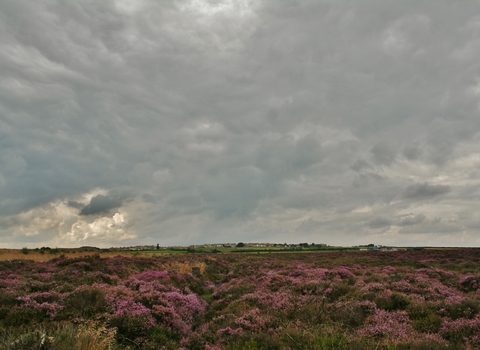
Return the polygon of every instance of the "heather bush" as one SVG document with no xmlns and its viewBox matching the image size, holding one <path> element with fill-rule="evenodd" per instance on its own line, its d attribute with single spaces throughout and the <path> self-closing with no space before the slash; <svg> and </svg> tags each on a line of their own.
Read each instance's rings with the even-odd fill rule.
<svg viewBox="0 0 480 350">
<path fill-rule="evenodd" d="M 14 289 L 19 285 L 21 277 L 19 275 L 7 272 L 8 271 L 0 271 L 0 289 Z"/>
<path fill-rule="evenodd" d="M 413 329 L 411 325 L 411 321 L 405 311 L 388 312 L 383 310 L 377 310 L 374 314 L 367 319 L 363 328 L 358 331 L 358 335 L 379 339 L 385 338 L 390 339 L 394 339 L 399 342 L 407 341 L 413 333 Z"/>
<path fill-rule="evenodd" d="M 375 300 L 377 305 L 379 308 L 387 311 L 404 310 L 406 309 L 410 302 L 408 300 L 404 295 L 397 293 L 392 293 L 384 298 L 380 298 Z"/>
<path fill-rule="evenodd" d="M 417 331 L 421 333 L 425 333 L 430 334 L 436 333 L 440 330 L 443 321 L 441 317 L 433 312 L 427 312 L 427 313 L 413 321 L 413 328 Z"/>
<path fill-rule="evenodd" d="M 343 297 L 347 296 L 353 289 L 351 285 L 346 283 L 339 283 L 334 285 L 332 286 L 334 287 L 330 287 L 325 290 L 328 300 L 332 302 L 338 300 Z"/>
<path fill-rule="evenodd" d="M 18 297 L 17 300 L 23 302 L 24 308 L 32 309 L 43 315 L 43 314 L 48 317 L 52 320 L 57 316 L 58 312 L 64 308 L 61 303 L 64 296 L 61 294 L 54 292 L 44 292 L 42 293 L 34 293 L 24 296 Z"/>
<path fill-rule="evenodd" d="M 168 272 L 164 271 L 145 271 L 143 272 L 132 276 L 133 280 L 134 279 L 147 282 L 153 282 L 157 281 L 161 282 L 163 281 L 167 281 L 169 278 Z"/>
<path fill-rule="evenodd" d="M 459 285 L 462 290 L 467 292 L 472 291 L 476 291 L 480 289 L 480 276 L 478 276 L 473 274 L 469 274 L 467 275 L 462 277 L 459 281 Z"/>
<path fill-rule="evenodd" d="M 329 315 L 331 320 L 338 324 L 343 324 L 347 328 L 353 329 L 357 329 L 363 325 L 368 317 L 375 313 L 377 308 L 375 303 L 368 301 L 351 301 L 339 304 Z"/>
<path fill-rule="evenodd" d="M 64 310 L 61 312 L 62 318 L 72 319 L 75 318 L 83 318 L 92 319 L 106 311 L 105 290 L 95 286 L 87 286 L 83 285 L 78 287 L 64 299 Z"/>
<path fill-rule="evenodd" d="M 446 339 L 455 344 L 461 344 L 466 343 L 476 348 L 480 348 L 480 317 L 476 317 L 475 319 L 468 319 L 462 318 L 455 320 L 450 320 L 446 319 L 443 324 L 441 328 L 439 333 Z"/>
<path fill-rule="evenodd" d="M 17 306 L 9 308 L 8 312 L 5 311 L 3 317 L 1 321 L 1 326 L 7 329 L 16 328 L 20 328 L 22 327 L 40 323 L 48 317 L 43 312 L 30 308 L 25 308 L 21 306 Z"/>
<path fill-rule="evenodd" d="M 478 300 L 475 300 L 462 298 L 458 302 L 454 303 L 449 303 L 447 302 L 444 308 L 443 314 L 454 320 L 456 319 L 463 318 L 471 319 L 478 315 L 480 308 L 480 304 Z"/>
<path fill-rule="evenodd" d="M 145 337 L 150 329 L 155 326 L 156 323 L 152 315 L 151 310 L 135 300 L 135 294 L 129 289 L 123 286 L 117 286 L 112 288 L 104 287 L 106 290 L 105 301 L 108 312 L 106 316 L 109 325 L 118 329 L 118 336 L 133 340 L 140 337 Z"/>
</svg>

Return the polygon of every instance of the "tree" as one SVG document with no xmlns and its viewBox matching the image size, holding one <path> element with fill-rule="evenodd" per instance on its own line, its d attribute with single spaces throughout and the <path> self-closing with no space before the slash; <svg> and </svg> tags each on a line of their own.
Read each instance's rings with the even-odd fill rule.
<svg viewBox="0 0 480 350">
<path fill-rule="evenodd" d="M 236 246 L 237 248 L 241 248 L 246 246 L 245 245 L 243 242 L 239 242 Z"/>
</svg>

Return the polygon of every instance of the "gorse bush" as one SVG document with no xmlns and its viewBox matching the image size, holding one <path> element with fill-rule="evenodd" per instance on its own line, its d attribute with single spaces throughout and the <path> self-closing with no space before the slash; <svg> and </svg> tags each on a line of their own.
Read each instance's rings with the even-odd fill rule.
<svg viewBox="0 0 480 350">
<path fill-rule="evenodd" d="M 103 258 L 99 255 L 72 259 L 58 256 L 47 262 L 36 263 L 28 260 L 0 261 L 0 349 L 185 349 L 480 349 L 480 306 L 478 250 L 467 250 L 404 252 L 384 252 L 289 253 L 262 255 L 224 254 L 206 255 L 199 253 L 175 256 Z"/>
</svg>

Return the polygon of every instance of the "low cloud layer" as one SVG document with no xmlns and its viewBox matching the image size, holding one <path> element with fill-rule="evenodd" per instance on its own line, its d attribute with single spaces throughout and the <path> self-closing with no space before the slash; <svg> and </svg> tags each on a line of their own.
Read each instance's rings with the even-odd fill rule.
<svg viewBox="0 0 480 350">
<path fill-rule="evenodd" d="M 246 241 L 299 242 L 338 244 L 458 245 L 474 246 L 480 244 L 480 215 L 475 211 L 480 193 L 480 36 L 479 3 L 384 2 L 278 1 L 184 0 L 172 2 L 111 0 L 94 3 L 52 1 L 24 3 L 6 0 L 0 4 L 0 243 L 1 247 L 156 244 L 164 245 Z"/>
</svg>

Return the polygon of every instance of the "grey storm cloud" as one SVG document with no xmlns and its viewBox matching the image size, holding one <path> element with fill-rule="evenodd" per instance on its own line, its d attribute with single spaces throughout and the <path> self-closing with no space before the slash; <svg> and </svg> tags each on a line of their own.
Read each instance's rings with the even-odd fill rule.
<svg viewBox="0 0 480 350">
<path fill-rule="evenodd" d="M 70 207 L 78 209 L 83 209 L 86 205 L 83 204 L 79 202 L 72 200 L 71 200 L 67 202 L 67 205 Z"/>
<path fill-rule="evenodd" d="M 415 160 L 419 158 L 422 153 L 422 152 L 421 148 L 415 145 L 407 145 L 403 150 L 403 154 L 407 159 L 411 160 Z"/>
<path fill-rule="evenodd" d="M 378 217 L 369 221 L 367 224 L 370 228 L 381 228 L 385 227 L 390 226 L 394 223 L 393 222 L 391 219 L 383 217 Z"/>
<path fill-rule="evenodd" d="M 479 219 L 473 209 L 479 196 L 478 151 L 480 147 L 480 20 L 480 3 L 472 1 L 434 3 L 430 1 L 400 2 L 385 1 L 351 2 L 340 1 L 202 0 L 155 1 L 141 0 L 23 2 L 7 0 L 0 3 L 0 247 L 144 244 L 174 245 L 226 241 L 303 241 L 336 244 L 370 243 L 455 245 L 460 231 L 468 245 L 480 244 Z M 457 220 L 459 211 L 466 219 Z"/>
<path fill-rule="evenodd" d="M 396 156 L 396 152 L 392 147 L 392 146 L 385 142 L 380 142 L 375 145 L 371 150 L 375 163 L 382 165 L 391 165 L 395 160 Z"/>
<path fill-rule="evenodd" d="M 97 195 L 91 199 L 89 204 L 85 205 L 80 211 L 79 215 L 91 215 L 108 213 L 112 209 L 118 208 L 122 205 L 122 201 L 118 198 L 114 198 L 107 196 L 101 195 Z"/>
<path fill-rule="evenodd" d="M 444 222 L 441 218 L 437 217 L 437 218 L 428 219 L 424 220 L 420 223 L 415 225 L 409 225 L 401 228 L 399 231 L 400 234 L 428 234 L 434 231 L 438 238 L 443 235 L 450 234 L 456 234 L 460 233 L 463 229 L 462 225 L 454 222 Z"/>
<path fill-rule="evenodd" d="M 427 198 L 434 197 L 451 192 L 450 186 L 446 185 L 431 185 L 425 182 L 426 183 L 420 184 L 409 185 L 406 189 L 403 194 L 405 198 Z"/>
<path fill-rule="evenodd" d="M 350 168 L 356 172 L 360 172 L 366 170 L 373 170 L 373 168 L 369 163 L 362 159 L 360 159 L 356 161 Z"/>
</svg>

